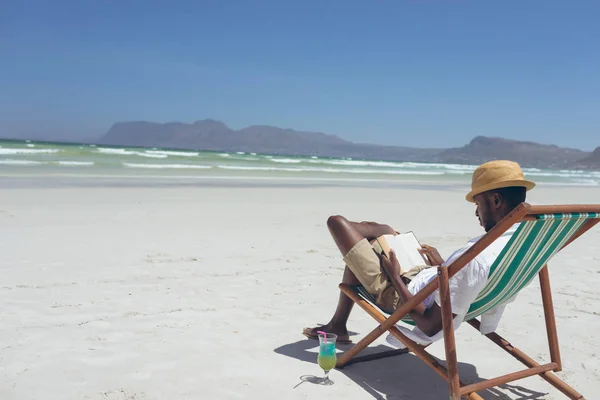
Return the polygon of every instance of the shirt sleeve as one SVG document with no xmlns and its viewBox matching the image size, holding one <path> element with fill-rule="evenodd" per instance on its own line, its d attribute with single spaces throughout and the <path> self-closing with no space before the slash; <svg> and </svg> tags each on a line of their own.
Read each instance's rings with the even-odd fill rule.
<svg viewBox="0 0 600 400">
<path fill-rule="evenodd" d="M 479 293 L 485 286 L 487 279 L 488 272 L 477 256 L 449 280 L 450 296 L 453 314 L 465 316 L 471 305 Z M 439 290 L 435 294 L 435 300 L 438 305 L 441 305 Z"/>
</svg>

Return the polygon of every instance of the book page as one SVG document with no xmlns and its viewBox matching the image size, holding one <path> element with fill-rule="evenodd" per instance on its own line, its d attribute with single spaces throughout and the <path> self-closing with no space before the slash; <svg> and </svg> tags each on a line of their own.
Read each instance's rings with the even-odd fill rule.
<svg viewBox="0 0 600 400">
<path fill-rule="evenodd" d="M 403 272 L 408 270 L 417 265 L 425 265 L 426 261 L 418 251 L 421 247 L 416 237 L 413 232 L 407 232 L 395 236 L 393 235 L 385 235 L 385 238 L 389 245 L 395 252 Z"/>
</svg>

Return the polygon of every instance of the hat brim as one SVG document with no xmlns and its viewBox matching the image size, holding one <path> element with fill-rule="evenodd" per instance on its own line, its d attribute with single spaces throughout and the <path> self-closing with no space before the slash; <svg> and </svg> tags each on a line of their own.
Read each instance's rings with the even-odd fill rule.
<svg viewBox="0 0 600 400">
<path fill-rule="evenodd" d="M 478 194 L 492 190 L 497 189 L 508 187 L 525 187 L 527 191 L 532 189 L 537 185 L 533 182 L 528 180 L 521 179 L 519 180 L 513 180 L 498 182 L 494 182 L 480 187 L 470 192 L 466 195 L 466 201 L 474 203 L 474 196 L 478 195 Z"/>
</svg>

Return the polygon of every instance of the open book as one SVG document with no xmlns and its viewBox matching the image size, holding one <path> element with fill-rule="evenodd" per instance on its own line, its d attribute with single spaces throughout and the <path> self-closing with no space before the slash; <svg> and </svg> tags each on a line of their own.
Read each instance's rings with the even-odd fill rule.
<svg viewBox="0 0 600 400">
<path fill-rule="evenodd" d="M 401 267 L 400 273 L 402 274 L 415 266 L 427 264 L 426 259 L 417 251 L 422 247 L 413 232 L 407 232 L 396 235 L 385 235 L 378 237 L 373 244 L 373 248 L 380 254 L 383 252 L 388 258 L 390 248 L 394 250 Z"/>
</svg>

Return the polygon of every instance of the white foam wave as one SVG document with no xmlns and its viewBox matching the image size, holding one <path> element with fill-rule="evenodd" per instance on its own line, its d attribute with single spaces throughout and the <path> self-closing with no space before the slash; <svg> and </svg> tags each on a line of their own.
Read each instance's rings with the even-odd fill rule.
<svg viewBox="0 0 600 400">
<path fill-rule="evenodd" d="M 26 160 L 22 160 L 4 159 L 5 160 L 0 160 L 0 164 L 5 165 L 37 165 L 42 164 L 42 162 Z"/>
<path fill-rule="evenodd" d="M 380 174 L 403 175 L 416 175 L 435 176 L 444 175 L 444 172 L 440 171 L 417 171 L 395 170 L 382 170 L 360 169 L 351 169 L 347 170 L 333 169 L 325 169 L 329 172 L 345 172 L 350 171 L 351 173 L 368 174 Z"/>
<path fill-rule="evenodd" d="M 600 186 L 600 181 L 599 181 L 592 179 L 576 179 L 575 182 L 588 186 Z"/>
<path fill-rule="evenodd" d="M 117 148 L 98 148 L 95 150 L 99 153 L 107 154 L 126 155 L 132 155 L 136 153 L 133 151 Z"/>
<path fill-rule="evenodd" d="M 567 172 L 537 172 L 529 173 L 528 176 L 549 177 L 572 178 L 593 178 L 599 176 L 592 172 L 575 173 L 574 174 L 572 170 Z"/>
<path fill-rule="evenodd" d="M 440 171 L 415 171 L 393 170 L 384 170 L 362 169 L 357 168 L 351 169 L 328 168 L 294 167 L 290 167 L 286 168 L 282 167 L 243 166 L 227 165 L 218 165 L 217 167 L 221 169 L 231 170 L 266 171 L 302 172 L 320 173 L 337 173 L 360 174 L 371 174 L 375 175 L 380 174 L 405 175 L 444 175 L 444 172 Z"/>
<path fill-rule="evenodd" d="M 244 152 L 236 152 L 236 154 L 241 155 L 247 154 Z"/>
<path fill-rule="evenodd" d="M 250 155 L 255 156 L 258 154 L 256 153 L 252 152 L 254 153 L 250 153 Z"/>
<path fill-rule="evenodd" d="M 406 167 L 415 168 L 438 168 L 443 169 L 460 170 L 473 171 L 478 167 L 474 165 L 447 164 L 439 163 L 423 163 L 409 162 L 405 162 L 401 164 Z"/>
<path fill-rule="evenodd" d="M 593 186 L 600 186 L 600 181 L 588 180 L 590 181 L 580 180 L 582 181 L 574 180 L 576 181 L 568 182 L 539 182 L 540 187 L 541 186 L 558 186 L 563 187 L 567 186 L 569 187 L 573 186 L 577 187 L 586 186 L 584 187 Z"/>
<path fill-rule="evenodd" d="M 34 148 L 36 146 L 33 144 L 28 143 L 28 144 L 25 145 L 30 148 Z"/>
<path fill-rule="evenodd" d="M 383 167 L 396 167 L 400 168 L 404 167 L 403 163 L 388 162 L 382 161 L 371 161 L 349 160 L 350 159 L 342 160 L 318 160 L 312 159 L 307 162 L 318 164 L 325 164 L 347 166 L 360 166 Z"/>
<path fill-rule="evenodd" d="M 45 154 L 56 153 L 60 151 L 59 149 L 42 149 L 20 148 L 0 148 L 0 155 L 7 155 L 30 154 Z"/>
<path fill-rule="evenodd" d="M 171 156 L 175 156 L 194 157 L 199 155 L 199 153 L 197 152 L 191 152 L 175 151 L 153 150 L 148 150 L 144 153 L 148 154 L 157 155 Z"/>
<path fill-rule="evenodd" d="M 280 163 L 291 164 L 301 163 L 302 161 L 303 160 L 293 159 L 279 159 L 273 158 L 269 160 L 272 162 Z"/>
<path fill-rule="evenodd" d="M 124 166 L 131 168 L 157 169 L 210 169 L 213 167 L 204 165 L 184 164 L 149 164 L 127 163 L 123 163 Z"/>
<path fill-rule="evenodd" d="M 600 177 L 600 171 L 595 171 L 577 170 L 560 170 L 561 173 L 569 173 L 575 175 L 573 176 L 589 175 L 596 176 Z"/>
<path fill-rule="evenodd" d="M 56 163 L 60 165 L 71 166 L 90 166 L 94 165 L 94 162 L 73 161 L 59 161 Z"/>
<path fill-rule="evenodd" d="M 259 171 L 281 171 L 294 172 L 299 171 L 299 169 L 291 168 L 268 167 L 252 166 L 246 166 L 226 165 L 217 165 L 217 168 L 221 169 L 230 170 L 236 170 Z"/>
<path fill-rule="evenodd" d="M 227 153 L 222 153 L 218 155 L 221 155 L 219 156 L 226 157 L 230 157 L 231 155 Z"/>
<path fill-rule="evenodd" d="M 138 156 L 140 156 L 150 158 L 156 158 L 163 159 L 168 157 L 168 155 L 164 154 L 153 154 L 149 153 L 135 152 L 134 154 Z"/>
<path fill-rule="evenodd" d="M 0 164 L 7 165 L 52 165 L 75 166 L 90 166 L 94 165 L 94 162 L 72 161 L 49 161 L 41 162 L 43 161 L 24 160 L 8 159 L 0 160 Z"/>
<path fill-rule="evenodd" d="M 113 148 L 97 148 L 96 150 L 98 153 L 116 155 L 121 155 L 125 156 L 130 155 L 140 156 L 150 158 L 166 158 L 169 156 L 165 154 L 154 154 L 150 152 L 143 152 L 123 149 Z"/>
</svg>

